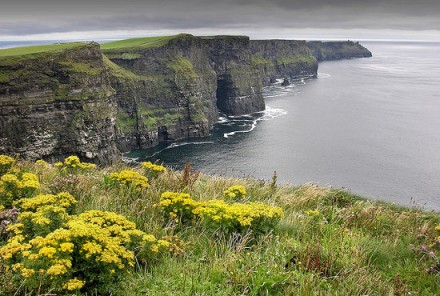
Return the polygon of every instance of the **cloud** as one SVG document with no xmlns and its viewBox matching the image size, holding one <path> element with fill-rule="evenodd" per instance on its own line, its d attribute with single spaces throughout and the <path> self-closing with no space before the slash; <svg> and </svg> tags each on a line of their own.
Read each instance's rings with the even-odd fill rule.
<svg viewBox="0 0 440 296">
<path fill-rule="evenodd" d="M 60 0 L 18 0 L 3 0 L 0 12 L 0 36 L 17 36 L 74 32 L 130 30 L 173 30 L 182 32 L 188 30 L 224 31 L 236 29 L 245 31 L 297 29 L 315 29 L 337 30 L 341 29 L 392 30 L 412 31 L 423 30 L 440 30 L 440 20 L 437 15 L 440 8 L 440 0 L 421 0 L 417 1 L 399 0 L 376 0 L 364 1 L 342 0 L 270 0 L 215 0 L 157 0 L 147 1 L 135 0 L 115 1 L 77 0 L 73 2 L 64 2 Z"/>
</svg>

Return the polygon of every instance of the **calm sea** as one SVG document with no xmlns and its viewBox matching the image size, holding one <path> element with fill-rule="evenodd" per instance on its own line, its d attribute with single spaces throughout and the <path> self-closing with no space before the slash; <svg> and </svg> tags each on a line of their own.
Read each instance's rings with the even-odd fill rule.
<svg viewBox="0 0 440 296">
<path fill-rule="evenodd" d="M 364 42 L 363 44 L 373 52 L 373 58 L 358 59 L 320 63 L 318 79 L 296 81 L 288 87 L 277 85 L 265 88 L 265 93 L 267 108 L 265 112 L 239 117 L 220 117 L 210 136 L 206 138 L 163 144 L 153 149 L 134 151 L 125 156 L 139 160 L 160 160 L 179 169 L 184 163 L 191 163 L 195 169 L 212 174 L 255 177 L 261 179 L 270 179 L 275 170 L 280 181 L 296 185 L 309 182 L 346 189 L 366 197 L 394 202 L 403 205 L 414 205 L 428 209 L 440 211 L 440 43 L 394 43 Z"/>
</svg>

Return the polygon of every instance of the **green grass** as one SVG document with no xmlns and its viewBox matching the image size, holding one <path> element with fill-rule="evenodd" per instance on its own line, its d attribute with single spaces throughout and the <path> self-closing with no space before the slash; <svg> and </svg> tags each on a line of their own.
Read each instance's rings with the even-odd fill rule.
<svg viewBox="0 0 440 296">
<path fill-rule="evenodd" d="M 293 56 L 282 56 L 276 57 L 275 62 L 276 64 L 280 64 L 285 65 L 292 64 L 305 63 L 309 64 L 316 63 L 316 59 L 312 56 L 306 55 L 297 55 Z"/>
<path fill-rule="evenodd" d="M 143 78 L 142 77 L 132 72 L 131 71 L 120 66 L 111 61 L 107 56 L 103 55 L 103 59 L 105 66 L 109 69 L 111 73 L 117 77 L 135 80 L 139 80 Z"/>
<path fill-rule="evenodd" d="M 101 48 L 104 52 L 110 50 L 130 49 L 137 48 L 144 48 L 159 47 L 167 44 L 171 40 L 176 38 L 181 35 L 174 35 L 172 36 L 161 36 L 153 37 L 135 38 L 116 41 L 101 44 Z"/>
<path fill-rule="evenodd" d="M 306 184 L 299 187 L 278 185 L 275 178 L 271 181 L 256 180 L 251 178 L 233 178 L 205 175 L 189 170 L 185 173 L 173 170 L 150 181 L 151 188 L 142 193 L 125 188 L 108 186 L 104 180 L 106 175 L 127 168 L 121 163 L 88 173 L 67 176 L 66 189 L 78 199 L 77 212 L 93 209 L 114 211 L 127 217 L 136 223 L 139 229 L 157 236 L 175 235 L 185 242 L 185 253 L 179 257 L 166 256 L 149 265 L 141 266 L 123 281 L 120 287 L 112 295 L 410 295 L 436 295 L 440 288 L 439 274 L 428 270 L 433 266 L 440 268 L 439 261 L 423 252 L 421 246 L 427 246 L 439 255 L 440 251 L 439 245 L 429 246 L 436 238 L 435 226 L 440 224 L 440 214 L 395 206 L 390 204 L 368 200 L 344 191 Z M 207 229 L 200 223 L 181 225 L 167 223 L 156 206 L 163 191 L 187 192 L 198 201 L 223 198 L 223 191 L 231 185 L 244 185 L 247 189 L 247 200 L 282 206 L 285 215 L 273 231 L 259 236 L 250 233 L 243 235 L 227 235 L 218 230 Z M 41 193 L 51 192 L 51 186 L 59 175 L 59 170 L 51 168 L 39 172 L 31 162 L 18 164 L 29 171 L 38 173 L 42 186 Z M 12 285 L 7 273 L 0 273 L 0 295 L 13 295 L 19 287 Z M 316 214 L 307 214 L 307 210 L 317 210 Z M 64 186 L 58 181 L 58 189 Z"/>
<path fill-rule="evenodd" d="M 177 75 L 188 78 L 193 79 L 197 77 L 197 73 L 196 73 L 190 60 L 189 60 L 178 55 L 172 59 L 172 60 L 167 63 L 167 67 L 173 70 L 173 72 Z"/>
<path fill-rule="evenodd" d="M 77 42 L 73 43 L 54 44 L 46 45 L 31 46 L 12 48 L 4 49 L 0 49 L 0 57 L 5 57 L 18 56 L 34 54 L 46 52 L 56 51 L 60 51 L 73 48 L 84 45 L 86 43 L 80 42 Z"/>
</svg>

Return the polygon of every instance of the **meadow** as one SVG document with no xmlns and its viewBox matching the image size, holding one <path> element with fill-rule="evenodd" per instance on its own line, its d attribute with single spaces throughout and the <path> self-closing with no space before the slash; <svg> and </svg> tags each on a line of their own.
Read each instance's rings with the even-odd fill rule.
<svg viewBox="0 0 440 296">
<path fill-rule="evenodd" d="M 365 199 L 345 191 L 308 184 L 297 187 L 278 184 L 276 174 L 269 180 L 204 175 L 191 169 L 189 164 L 181 172 L 148 162 L 133 166 L 122 163 L 102 168 L 82 162 L 74 156 L 57 163 L 19 161 L 8 156 L 0 156 L 0 295 L 411 295 L 436 295 L 440 289 L 440 214 Z"/>
</svg>

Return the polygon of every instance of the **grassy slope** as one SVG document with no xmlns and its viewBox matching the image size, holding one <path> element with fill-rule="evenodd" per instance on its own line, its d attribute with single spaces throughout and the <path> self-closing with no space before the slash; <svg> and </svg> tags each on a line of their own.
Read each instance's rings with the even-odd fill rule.
<svg viewBox="0 0 440 296">
<path fill-rule="evenodd" d="M 144 48 L 157 47 L 162 46 L 168 43 L 168 41 L 178 37 L 180 35 L 176 35 L 172 36 L 159 36 L 155 37 L 135 38 L 116 41 L 105 43 L 100 46 L 104 52 L 110 50 L 130 49 L 135 48 Z"/>
<path fill-rule="evenodd" d="M 434 226 L 440 223 L 440 214 L 401 208 L 362 199 L 346 192 L 317 187 L 309 184 L 299 187 L 277 186 L 273 183 L 251 179 L 239 179 L 209 176 L 192 173 L 186 179 L 181 172 L 171 172 L 151 181 L 151 188 L 140 195 L 134 191 L 106 186 L 103 181 L 106 174 L 123 169 L 125 165 L 121 164 L 88 174 L 68 176 L 62 183 L 58 178 L 58 186 L 64 182 L 67 190 L 79 199 L 78 212 L 91 209 L 109 210 L 128 216 L 141 230 L 158 235 L 174 234 L 186 242 L 185 255 L 179 258 L 167 257 L 150 266 L 144 266 L 123 282 L 120 291 L 116 291 L 115 295 L 401 295 L 409 293 L 420 295 L 434 295 L 440 288 L 439 276 L 426 271 L 439 260 L 421 253 L 420 245 L 428 245 L 435 240 Z M 211 231 L 196 223 L 190 226 L 165 225 L 162 216 L 155 205 L 163 191 L 188 192 L 196 200 L 220 199 L 225 189 L 234 184 L 245 185 L 248 189 L 248 199 L 281 206 L 285 212 L 285 216 L 273 232 L 256 238 L 251 235 L 227 237 L 218 231 Z M 52 168 L 40 173 L 43 192 L 50 192 L 50 186 L 59 172 Z M 320 214 L 309 216 L 306 210 L 318 210 Z M 23 164 L 31 171 L 35 171 L 32 164 Z"/>
<path fill-rule="evenodd" d="M 75 43 L 69 43 L 57 44 L 45 45 L 31 46 L 12 48 L 4 49 L 0 49 L 0 57 L 4 57 L 19 56 L 33 54 L 46 52 L 53 51 L 57 51 L 74 48 L 85 44 L 81 42 L 77 42 Z"/>
</svg>

